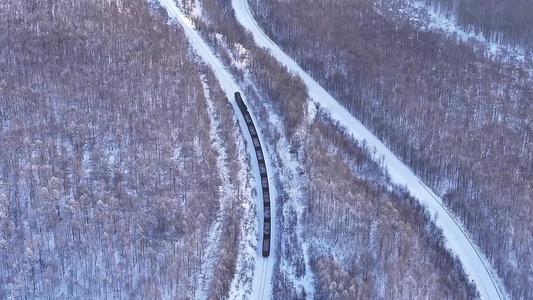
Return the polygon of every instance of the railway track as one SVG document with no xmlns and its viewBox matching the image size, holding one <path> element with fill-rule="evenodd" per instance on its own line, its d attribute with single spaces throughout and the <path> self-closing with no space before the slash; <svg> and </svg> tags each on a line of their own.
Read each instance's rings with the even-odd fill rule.
<svg viewBox="0 0 533 300">
<path fill-rule="evenodd" d="M 262 217 L 260 221 L 262 236 L 259 243 L 262 255 L 258 254 L 256 258 L 256 264 L 251 299 L 268 299 L 270 295 L 270 279 L 273 267 L 273 260 L 268 258 L 271 254 L 271 242 L 274 238 L 274 229 L 271 225 L 274 219 L 271 213 L 271 207 L 274 208 L 274 196 L 276 192 L 275 187 L 271 188 L 269 184 L 267 169 L 268 162 L 268 158 L 264 156 L 259 137 L 251 115 L 238 92 L 240 88 L 233 77 L 227 70 L 224 65 L 216 56 L 208 45 L 203 40 L 190 20 L 185 17 L 177 7 L 174 0 L 159 0 L 159 2 L 167 11 L 170 17 L 174 18 L 182 26 L 189 41 L 196 52 L 212 69 L 222 88 L 228 97 L 230 99 L 238 93 L 241 103 L 235 102 L 240 110 L 251 137 L 252 147 L 248 147 L 251 156 L 256 158 L 252 165 L 259 170 L 259 176 L 256 176 L 256 182 L 261 183 L 262 196 L 257 198 L 263 202 L 263 214 L 259 213 Z M 241 119 L 239 123 L 244 132 L 244 125 Z M 242 108 L 246 108 L 244 113 Z M 260 280 L 257 284 L 255 280 Z"/>
</svg>

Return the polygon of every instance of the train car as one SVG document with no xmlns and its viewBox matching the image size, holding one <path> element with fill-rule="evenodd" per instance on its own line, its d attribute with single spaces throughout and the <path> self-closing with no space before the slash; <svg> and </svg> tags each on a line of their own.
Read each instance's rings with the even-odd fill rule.
<svg viewBox="0 0 533 300">
<path fill-rule="evenodd" d="M 268 191 L 263 191 L 263 202 L 265 206 L 270 206 L 270 197 Z"/>
<path fill-rule="evenodd" d="M 243 114 L 247 113 L 248 111 L 247 107 L 243 101 L 241 96 L 239 92 L 235 92 L 234 97 L 235 95 L 235 99 L 240 109 Z"/>
<path fill-rule="evenodd" d="M 264 223 L 264 227 L 263 236 L 266 237 L 270 237 L 271 231 L 271 225 L 270 221 L 265 221 Z"/>
<path fill-rule="evenodd" d="M 254 126 L 252 125 L 248 125 L 248 128 L 251 135 L 254 136 L 254 135 L 257 136 L 257 133 Z"/>
<path fill-rule="evenodd" d="M 259 139 L 257 137 L 253 137 L 255 138 L 252 138 L 253 144 L 256 149 L 261 149 L 261 145 Z"/>
<path fill-rule="evenodd" d="M 268 185 L 268 180 L 266 176 L 261 176 L 261 180 L 263 191 L 264 193 L 266 188 L 268 191 L 269 186 Z"/>
<path fill-rule="evenodd" d="M 268 257 L 270 253 L 270 238 L 268 237 L 269 238 L 264 237 L 263 240 L 262 251 L 263 257 Z"/>
<path fill-rule="evenodd" d="M 264 209 L 264 218 L 265 222 L 271 220 L 271 213 L 270 206 L 265 206 Z"/>
</svg>

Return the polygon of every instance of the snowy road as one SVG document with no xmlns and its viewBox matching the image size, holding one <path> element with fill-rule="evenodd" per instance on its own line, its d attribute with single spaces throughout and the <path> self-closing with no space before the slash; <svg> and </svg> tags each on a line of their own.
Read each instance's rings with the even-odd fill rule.
<svg viewBox="0 0 533 300">
<path fill-rule="evenodd" d="M 247 141 L 247 149 L 251 157 L 252 168 L 253 176 L 255 180 L 257 195 L 255 196 L 258 209 L 259 225 L 259 231 L 262 232 L 263 221 L 262 196 L 259 194 L 261 190 L 261 181 L 258 163 L 255 157 L 255 150 L 245 121 L 234 99 L 234 92 L 241 90 L 233 76 L 229 73 L 223 63 L 219 60 L 210 47 L 206 44 L 189 19 L 183 15 L 173 0 L 159 0 L 160 5 L 167 10 L 168 15 L 182 26 L 189 42 L 201 59 L 210 66 L 222 88 L 237 114 L 240 125 Z M 255 250 L 250 245 L 239 254 L 237 270 L 240 266 L 246 265 L 246 255 L 251 256 L 255 261 L 255 268 L 252 274 L 248 274 L 246 269 L 238 270 L 231 285 L 229 298 L 236 299 L 270 299 L 272 287 L 271 281 L 273 270 L 275 257 L 276 223 L 275 212 L 277 193 L 275 186 L 275 179 L 270 177 L 275 173 L 271 168 L 270 156 L 265 146 L 263 146 L 263 150 L 266 166 L 267 166 L 270 185 L 270 193 L 272 214 L 271 221 L 273 225 L 271 228 L 271 250 L 270 257 L 263 258 L 261 248 L 262 237 L 260 238 Z M 259 127 L 257 128 L 260 141 L 262 145 L 266 145 L 261 138 Z M 252 112 L 250 111 L 255 124 L 257 124 Z M 253 277 L 253 283 L 250 283 L 249 277 Z M 246 103 L 245 95 L 243 94 L 243 101 Z M 255 235 L 251 238 L 256 242 Z M 252 251 L 256 252 L 249 255 Z"/>
<path fill-rule="evenodd" d="M 442 230 L 446 240 L 446 244 L 460 259 L 467 274 L 475 283 L 482 299 L 505 299 L 509 298 L 496 273 L 486 258 L 470 239 L 464 229 L 458 224 L 453 216 L 442 203 L 441 199 L 422 183 L 412 170 L 405 165 L 377 138 L 344 108 L 323 88 L 315 81 L 293 60 L 280 49 L 262 30 L 252 16 L 247 0 L 231 0 L 237 18 L 241 25 L 252 33 L 256 42 L 261 46 L 267 48 L 273 56 L 277 58 L 279 62 L 301 77 L 308 88 L 310 97 L 321 106 L 330 111 L 332 119 L 337 121 L 355 138 L 360 141 L 365 140 L 370 149 L 376 148 L 376 157 L 384 157 L 384 162 L 390 174 L 393 183 L 407 187 L 411 194 L 419 200 L 421 204 L 425 205 L 432 216 L 437 216 L 436 223 Z"/>
</svg>

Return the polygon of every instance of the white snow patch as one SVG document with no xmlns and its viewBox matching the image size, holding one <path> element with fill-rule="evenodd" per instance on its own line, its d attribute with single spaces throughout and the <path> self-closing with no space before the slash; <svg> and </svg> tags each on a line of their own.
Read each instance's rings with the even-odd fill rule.
<svg viewBox="0 0 533 300">
<path fill-rule="evenodd" d="M 192 17 L 200 18 L 202 16 L 203 6 L 202 8 L 202 3 L 199 1 L 195 1 L 195 4 L 194 2 L 192 13 L 191 12 Z"/>
<path fill-rule="evenodd" d="M 414 25 L 420 29 L 439 32 L 443 32 L 445 35 L 453 37 L 460 41 L 468 43 L 476 49 L 482 50 L 487 56 L 499 59 L 503 61 L 522 63 L 526 63 L 526 50 L 522 47 L 518 45 L 512 45 L 494 41 L 495 40 L 487 40 L 481 32 L 476 33 L 474 30 L 461 28 L 455 16 L 451 14 L 448 16 L 444 13 L 440 11 L 435 7 L 427 5 L 421 1 L 405 1 L 403 7 L 397 10 L 401 16 L 409 20 Z M 384 6 L 389 5 L 382 2 L 378 2 L 375 7 L 378 12 L 382 10 Z M 532 58 L 527 59 L 529 62 Z"/>
</svg>

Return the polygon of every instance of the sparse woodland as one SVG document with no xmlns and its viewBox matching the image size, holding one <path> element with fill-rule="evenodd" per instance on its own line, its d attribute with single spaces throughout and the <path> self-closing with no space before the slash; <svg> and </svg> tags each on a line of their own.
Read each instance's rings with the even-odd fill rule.
<svg viewBox="0 0 533 300">
<path fill-rule="evenodd" d="M 513 299 L 529 299 L 533 297 L 532 257 L 533 241 L 533 201 L 533 100 L 532 81 L 527 70 L 520 65 L 503 63 L 489 58 L 469 45 L 435 33 L 420 31 L 407 22 L 399 22 L 387 9 L 378 13 L 374 8 L 374 1 L 337 0 L 333 1 L 269 1 L 251 1 L 256 17 L 271 37 L 276 41 L 311 74 L 441 195 L 446 203 L 462 221 L 476 242 L 498 271 Z M 531 5 L 528 1 L 443 1 L 429 1 L 448 10 L 447 14 L 458 14 L 461 26 L 478 29 L 491 41 L 516 42 L 531 54 L 532 46 L 530 23 L 515 16 L 530 17 Z M 401 7 L 402 1 L 391 1 L 393 10 Z"/>
<path fill-rule="evenodd" d="M 206 262 L 205 251 L 208 242 L 218 242 L 221 248 L 212 259 L 214 267 L 209 296 L 215 300 L 226 294 L 233 274 L 236 254 L 231 250 L 239 235 L 239 209 L 237 193 L 225 196 L 231 200 L 221 207 L 220 178 L 216 162 L 219 150 L 212 147 L 205 97 L 200 78 L 201 67 L 192 62 L 184 35 L 177 27 L 168 26 L 164 15 L 151 9 L 147 1 L 29 1 L 7 0 L 0 3 L 0 299 L 191 299 L 204 281 L 199 270 Z M 218 87 L 213 75 L 206 71 L 206 80 L 223 126 L 219 130 L 229 157 L 237 156 L 235 115 Z M 218 213 L 223 217 L 223 234 L 210 241 L 206 239 Z M 239 187 L 238 164 L 228 162 L 231 183 Z"/>
</svg>

